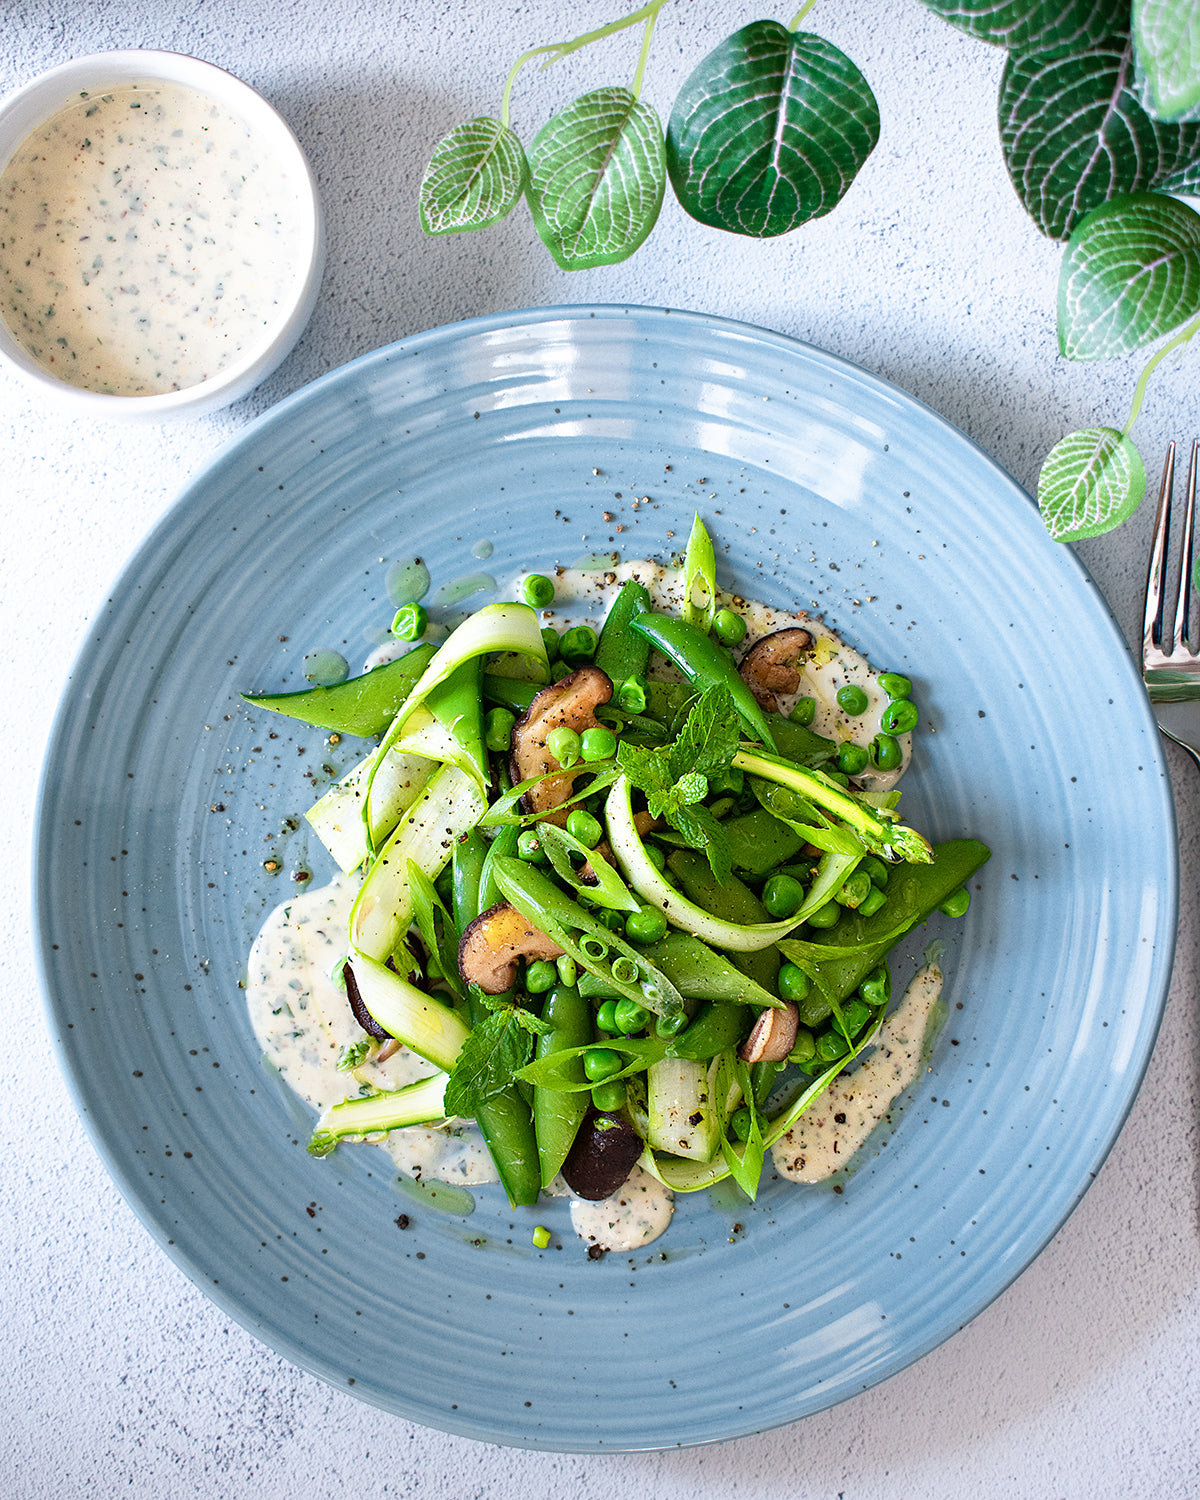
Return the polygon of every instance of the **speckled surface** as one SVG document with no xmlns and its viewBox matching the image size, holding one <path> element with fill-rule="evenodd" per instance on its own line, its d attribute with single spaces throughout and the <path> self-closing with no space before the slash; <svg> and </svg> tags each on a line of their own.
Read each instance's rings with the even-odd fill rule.
<svg viewBox="0 0 1200 1500">
<path fill-rule="evenodd" d="M 223 415 L 151 430 L 88 429 L 35 407 L 12 380 L 0 379 L 5 679 L 16 693 L 11 733 L 23 752 L 1 826 L 9 923 L 0 936 L 6 1033 L 0 1127 L 7 1142 L 0 1191 L 9 1251 L 3 1336 L 13 1378 L 0 1398 L 6 1494 L 306 1495 L 514 1496 L 535 1487 L 572 1495 L 938 1497 L 1195 1493 L 1200 1473 L 1195 1417 L 1200 1316 L 1196 822 L 1200 778 L 1179 751 L 1170 752 L 1181 832 L 1183 895 L 1175 983 L 1140 1100 L 1092 1190 L 1043 1255 L 990 1309 L 919 1364 L 839 1408 L 769 1434 L 690 1453 L 598 1458 L 513 1453 L 385 1418 L 281 1362 L 214 1308 L 162 1256 L 115 1191 L 76 1121 L 51 1058 L 31 976 L 27 866 L 36 765 L 69 663 L 124 561 L 178 491 L 254 414 L 340 362 L 420 329 L 488 311 L 564 302 L 638 302 L 716 312 L 808 339 L 895 381 L 951 418 L 1027 487 L 1046 448 L 1068 427 L 1123 419 L 1139 363 L 1070 367 L 1054 354 L 1053 304 L 1058 253 L 1024 219 L 1002 169 L 992 111 L 1001 55 L 951 30 L 912 0 L 888 8 L 817 6 L 809 23 L 844 46 L 873 81 L 884 121 L 881 144 L 841 209 L 796 236 L 761 245 L 723 239 L 667 206 L 656 234 L 627 265 L 571 276 L 554 269 L 523 214 L 487 236 L 423 242 L 413 218 L 414 193 L 428 143 L 460 117 L 493 108 L 513 54 L 574 28 L 551 5 L 345 5 L 334 28 L 316 0 L 206 8 L 188 15 L 148 1 L 63 10 L 32 2 L 11 7 L 0 46 L 0 84 L 6 90 L 69 56 L 110 46 L 147 45 L 189 51 L 237 71 L 281 108 L 312 157 L 330 218 L 329 271 L 316 316 L 300 346 L 265 387 Z M 701 0 L 662 17 L 645 93 L 663 108 L 694 61 L 734 24 L 727 7 Z M 1137 634 L 1149 510 L 1122 532 L 1079 549 L 1127 637 Z M 1153 468 L 1168 437 L 1200 433 L 1194 355 L 1160 369 L 1136 433 Z M 519 87 L 513 123 L 531 129 L 564 93 L 630 75 L 635 50 L 619 41 Z M 614 6 L 579 16 L 580 29 L 616 13 Z"/>
</svg>

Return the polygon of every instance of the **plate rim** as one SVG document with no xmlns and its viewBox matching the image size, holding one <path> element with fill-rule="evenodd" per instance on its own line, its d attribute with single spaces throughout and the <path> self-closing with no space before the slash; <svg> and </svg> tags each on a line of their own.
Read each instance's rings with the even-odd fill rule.
<svg viewBox="0 0 1200 1500">
<path fill-rule="evenodd" d="M 272 405 L 221 444 L 181 488 L 119 568 L 107 594 L 113 598 L 187 514 L 214 473 L 254 445 L 260 433 L 337 387 L 401 357 L 489 332 L 535 329 L 553 322 L 655 317 L 690 324 L 703 334 L 730 333 L 773 347 L 784 359 L 799 355 L 875 389 L 899 408 L 914 407 L 958 445 L 966 445 L 1009 490 L 1016 504 L 1035 505 L 1027 491 L 974 439 L 916 395 L 851 360 L 795 337 L 739 320 L 694 311 L 618 302 L 563 304 L 485 314 L 425 329 L 364 353 L 320 375 Z M 238 1297 L 205 1275 L 186 1248 L 166 1235 L 140 1185 L 120 1162 L 86 1106 L 83 1073 L 70 1059 L 63 1027 L 67 1010 L 52 986 L 52 948 L 46 917 L 54 850 L 45 810 L 52 794 L 51 777 L 69 726 L 88 694 L 86 664 L 105 652 L 107 608 L 102 605 L 86 628 L 67 674 L 46 741 L 37 784 L 31 846 L 31 888 L 35 967 L 43 1012 L 70 1100 L 103 1166 L 137 1219 L 190 1282 L 234 1322 L 263 1342 L 267 1349 L 343 1393 L 416 1425 L 427 1425 L 360 1387 L 347 1391 L 344 1372 L 294 1343 L 286 1332 L 247 1309 Z M 1165 1013 L 1178 934 L 1180 883 L 1177 819 L 1166 752 L 1145 694 L 1135 695 L 1161 782 L 1165 826 L 1170 835 L 1167 900 L 1170 940 L 1163 962 L 1160 994 L 1145 996 L 1153 1005 L 1153 1019 L 1138 1066 L 1124 1075 L 1125 1096 L 1077 1181 L 1068 1205 L 1038 1238 L 1036 1248 L 958 1322 L 915 1341 L 857 1389 L 859 1395 L 917 1363 L 984 1312 L 1033 1264 L 1075 1211 L 1116 1143 L 1142 1087 Z M 833 1408 L 855 1394 L 848 1392 L 814 1408 L 759 1425 L 749 1422 L 710 1438 L 677 1442 L 669 1439 L 619 1446 L 587 1438 L 570 1446 L 497 1435 L 487 1423 L 472 1424 L 468 1413 L 457 1411 L 458 1423 L 428 1423 L 447 1433 L 526 1450 L 579 1453 L 660 1451 L 676 1447 L 706 1446 L 769 1430 Z M 1140 677 L 1111 607 L 1076 552 L 1063 546 L 1059 555 L 1089 592 L 1131 686 L 1140 689 Z"/>
</svg>

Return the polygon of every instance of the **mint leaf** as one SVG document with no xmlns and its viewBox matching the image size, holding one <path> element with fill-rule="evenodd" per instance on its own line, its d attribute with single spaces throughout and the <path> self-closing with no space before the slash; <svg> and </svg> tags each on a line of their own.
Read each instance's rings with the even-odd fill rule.
<svg viewBox="0 0 1200 1500">
<path fill-rule="evenodd" d="M 1160 193 L 1122 194 L 1088 214 L 1073 231 L 1059 272 L 1058 333 L 1060 351 L 1069 359 L 1092 360 L 1119 356 L 1166 334 L 1200 311 L 1200 216 L 1192 208 Z"/>
<path fill-rule="evenodd" d="M 724 687 L 714 685 L 704 690 L 694 702 L 676 739 L 668 751 L 668 764 L 671 780 L 677 783 L 690 772 L 697 772 L 707 777 L 728 768 L 739 748 L 740 736 L 739 718 L 731 696 Z"/>
<path fill-rule="evenodd" d="M 831 211 L 841 200 L 878 141 L 880 124 L 877 103 L 865 77 L 848 57 L 829 42 L 809 33 L 792 33 L 774 19 L 752 22 L 724 40 L 697 65 L 678 94 L 668 123 L 667 162 L 672 184 L 684 211 L 702 223 L 735 233 L 761 238 L 780 235 Z"/>
<path fill-rule="evenodd" d="M 518 1017 L 518 1008 L 508 1003 L 503 1009 L 493 1010 L 475 1025 L 463 1044 L 448 1082 L 445 1095 L 446 1116 L 474 1117 L 483 1104 L 500 1093 L 512 1083 L 518 1070 L 531 1060 L 533 1050 L 533 1035 Z"/>
<path fill-rule="evenodd" d="M 678 806 L 685 806 L 703 801 L 708 791 L 708 781 L 704 774 L 698 771 L 692 771 L 683 775 L 675 785 L 672 796 L 673 803 Z"/>
<path fill-rule="evenodd" d="M 436 145 L 420 186 L 418 203 L 421 226 L 426 235 L 434 236 L 485 228 L 504 218 L 517 203 L 526 184 L 527 168 L 523 148 L 513 131 L 495 119 L 480 117 L 456 126 Z"/>
<path fill-rule="evenodd" d="M 1145 491 L 1146 475 L 1136 447 L 1116 429 L 1101 427 L 1071 433 L 1052 448 L 1039 475 L 1037 499 L 1044 523 L 1053 539 L 1068 542 L 1103 534 L 1125 521 L 1139 505 Z"/>
<path fill-rule="evenodd" d="M 1178 122 L 1200 120 L 1200 11 L 1193 0 L 1134 0 L 1132 13 L 1138 86 L 1144 106 L 1157 119 Z"/>
<path fill-rule="evenodd" d="M 621 261 L 633 254 L 654 227 L 665 193 L 666 171 L 662 129 L 657 114 L 625 88 L 608 87 L 584 94 L 553 116 L 539 132 L 530 148 L 527 196 L 537 232 L 562 270 L 585 269 Z"/>
</svg>

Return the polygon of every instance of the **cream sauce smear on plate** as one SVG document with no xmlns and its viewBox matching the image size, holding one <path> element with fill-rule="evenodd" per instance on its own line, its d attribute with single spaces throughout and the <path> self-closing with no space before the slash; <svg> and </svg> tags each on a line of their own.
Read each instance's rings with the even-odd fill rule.
<svg viewBox="0 0 1200 1500">
<path fill-rule="evenodd" d="M 299 195 L 245 122 L 213 98 L 191 88 L 166 84 L 125 85 L 76 97 L 31 132 L 0 173 L 0 315 L 19 344 L 49 373 L 84 390 L 119 396 L 151 396 L 196 385 L 247 355 L 272 330 L 282 293 L 298 273 Z"/>
</svg>

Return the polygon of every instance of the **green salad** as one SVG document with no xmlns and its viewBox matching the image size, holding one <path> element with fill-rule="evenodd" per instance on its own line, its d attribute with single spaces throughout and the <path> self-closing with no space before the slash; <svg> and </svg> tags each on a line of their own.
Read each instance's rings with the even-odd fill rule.
<svg viewBox="0 0 1200 1500">
<path fill-rule="evenodd" d="M 718 592 L 712 540 L 697 516 L 680 573 L 681 608 L 668 612 L 632 577 L 616 588 L 601 627 L 544 624 L 557 585 L 540 574 L 523 579 L 520 599 L 479 608 L 434 645 L 420 605 L 400 609 L 392 628 L 412 649 L 360 676 L 289 694 L 246 694 L 248 701 L 338 734 L 376 738 L 375 748 L 308 811 L 307 818 L 344 873 L 358 876 L 339 973 L 361 1034 L 343 1068 L 401 1044 L 432 1066 L 428 1074 L 399 1089 L 367 1088 L 323 1110 L 308 1147 L 314 1156 L 411 1126 L 474 1120 L 512 1206 L 532 1204 L 561 1177 L 580 1199 L 606 1200 L 637 1166 L 674 1192 L 701 1189 L 729 1176 L 753 1199 L 768 1151 L 876 1037 L 891 1004 L 890 952 L 935 910 L 960 917 L 968 906 L 967 882 L 989 856 L 985 845 L 967 838 L 934 845 L 901 819 L 895 786 L 918 715 L 909 680 L 895 673 L 874 674 L 872 717 L 863 685 L 847 680 L 837 691 L 840 733 L 819 734 L 805 670 L 829 643 L 805 623 L 755 636 L 740 602 Z"/>
</svg>

